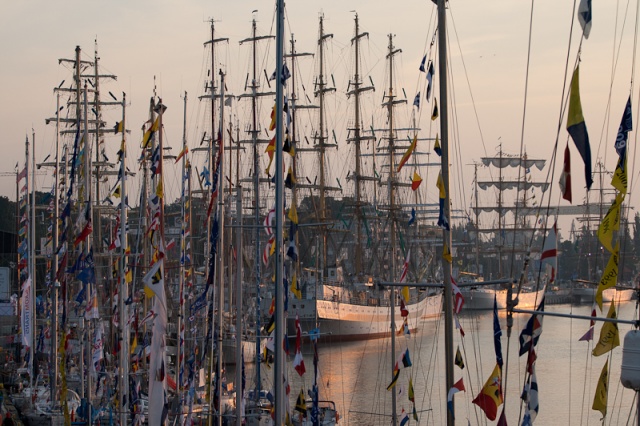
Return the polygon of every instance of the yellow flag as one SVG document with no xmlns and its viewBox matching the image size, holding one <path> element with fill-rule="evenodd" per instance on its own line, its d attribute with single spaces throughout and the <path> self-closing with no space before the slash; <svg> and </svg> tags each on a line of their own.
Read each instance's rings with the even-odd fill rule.
<svg viewBox="0 0 640 426">
<path fill-rule="evenodd" d="M 445 241 L 443 249 L 443 258 L 448 261 L 447 262 L 451 264 L 452 262 L 452 256 L 448 247 L 447 243 Z"/>
<path fill-rule="evenodd" d="M 288 217 L 294 224 L 298 224 L 298 218 L 297 209 L 295 203 L 292 203 L 288 213 Z"/>
<path fill-rule="evenodd" d="M 602 370 L 596 389 L 592 406 L 592 409 L 602 412 L 603 417 L 606 416 L 607 411 L 608 389 L 608 360 L 607 360 Z"/>
<path fill-rule="evenodd" d="M 611 254 L 610 258 L 607 264 L 597 289 L 595 299 L 601 311 L 603 306 L 603 291 L 616 285 L 617 283 L 619 259 L 619 243 L 617 243 L 615 249 Z"/>
<path fill-rule="evenodd" d="M 275 150 L 275 135 L 270 141 L 265 150 L 269 157 L 269 163 L 266 169 L 265 170 L 265 174 L 270 175 L 270 168 L 272 164 L 274 158 Z"/>
<path fill-rule="evenodd" d="M 617 324 L 613 322 L 605 322 L 602 327 L 599 340 L 592 352 L 592 356 L 600 356 L 610 351 L 620 345 L 619 333 Z M 612 302 L 607 315 L 607 318 L 617 318 L 614 301 Z"/>
<path fill-rule="evenodd" d="M 409 288 L 408 286 L 404 286 L 401 291 L 401 295 L 405 302 L 408 303 L 410 297 Z"/>
<path fill-rule="evenodd" d="M 134 334 L 134 339 L 132 344 L 131 345 L 130 354 L 134 354 L 138 344 L 137 343 L 137 334 Z"/>
<path fill-rule="evenodd" d="M 446 196 L 446 192 L 441 172 L 439 172 L 437 179 L 436 185 L 439 190 L 439 198 L 443 200 Z"/>
<path fill-rule="evenodd" d="M 417 135 L 416 133 L 413 140 L 405 153 L 402 158 L 398 166 L 397 172 L 400 172 L 405 163 L 408 161 L 416 147 L 417 143 Z"/>
<path fill-rule="evenodd" d="M 437 100 L 434 96 L 434 106 L 431 118 L 432 120 L 436 120 L 439 116 L 438 106 L 437 104 Z"/>
<path fill-rule="evenodd" d="M 298 286 L 297 281 L 297 277 L 294 271 L 293 276 L 291 282 L 290 288 L 292 293 L 294 294 L 297 299 L 302 299 L 302 295 L 301 290 Z"/>
<path fill-rule="evenodd" d="M 157 117 L 152 126 L 147 130 L 145 132 L 143 136 L 143 139 L 141 143 L 141 148 L 146 149 L 154 133 L 158 130 L 159 126 L 159 117 Z"/>
<path fill-rule="evenodd" d="M 618 193 L 615 199 L 601 223 L 598 230 L 598 237 L 603 246 L 610 252 L 613 252 L 612 242 L 613 238 L 613 232 L 618 230 L 619 228 L 620 207 L 626 196 L 622 193 Z"/>
<path fill-rule="evenodd" d="M 620 193 L 625 194 L 627 193 L 628 186 L 627 173 L 626 174 L 627 167 L 626 154 L 622 163 L 621 163 L 619 159 L 616 169 L 615 169 L 611 183 Z"/>
<path fill-rule="evenodd" d="M 161 200 L 163 197 L 163 184 L 162 179 L 159 179 L 156 190 L 156 194 Z"/>
<path fill-rule="evenodd" d="M 415 394 L 411 376 L 409 378 L 408 399 L 412 402 L 415 402 Z"/>
</svg>

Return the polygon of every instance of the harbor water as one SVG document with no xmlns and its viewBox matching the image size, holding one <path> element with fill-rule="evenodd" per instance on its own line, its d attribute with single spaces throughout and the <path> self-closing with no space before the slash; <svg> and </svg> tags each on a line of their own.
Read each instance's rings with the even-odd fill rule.
<svg viewBox="0 0 640 426">
<path fill-rule="evenodd" d="M 408 349 L 412 365 L 404 369 L 400 361 L 400 373 L 396 386 L 391 390 L 386 390 L 392 379 L 391 358 L 391 338 L 353 342 L 319 343 L 318 385 L 320 390 L 320 400 L 333 400 L 340 414 L 340 425 L 391 425 L 392 391 L 397 393 L 398 424 L 405 411 L 411 417 L 414 404 L 408 399 L 410 375 L 415 393 L 415 408 L 421 425 L 441 425 L 446 423 L 447 393 L 445 382 L 444 323 L 441 319 L 421 321 L 419 330 L 408 337 L 396 336 L 396 360 Z M 552 317 L 543 318 L 542 333 L 538 343 L 535 369 L 538 385 L 539 409 L 535 423 L 542 425 L 600 424 L 603 415 L 591 408 L 598 380 L 605 362 L 609 361 L 609 384 L 606 423 L 615 425 L 636 424 L 635 392 L 620 385 L 622 345 L 602 356 L 594 357 L 591 352 L 599 337 L 602 322 L 596 322 L 593 342 L 579 341 L 589 328 L 589 320 Z M 472 401 L 491 374 L 496 364 L 493 339 L 493 313 L 489 311 L 463 312 L 459 319 L 466 336 L 456 331 L 454 338 L 454 354 L 459 347 L 466 368 L 454 367 L 454 382 L 462 378 L 467 391 L 457 393 L 454 398 L 456 424 L 472 425 L 495 424 Z M 508 424 L 521 424 L 525 409 L 520 400 L 525 377 L 527 355 L 519 357 L 519 335 L 530 315 L 514 314 L 513 328 L 509 339 L 506 324 L 506 314 L 503 310 L 499 315 L 502 332 L 504 406 L 499 408 L 498 417 L 505 406 Z M 313 347 L 306 342 L 303 349 L 306 372 L 301 378 L 292 367 L 293 345 L 287 369 L 290 388 L 290 403 L 292 409 L 302 388 L 308 396 L 313 380 Z M 591 314 L 591 305 L 547 305 L 546 311 L 587 316 Z M 628 320 L 637 318 L 636 301 L 618 305 L 618 318 Z M 255 366 L 247 365 L 247 387 L 253 386 Z M 621 344 L 627 331 L 631 329 L 631 325 L 618 325 Z M 269 378 L 274 372 L 262 364 L 262 375 Z M 598 316 L 606 316 L 609 307 L 606 303 Z M 227 378 L 234 373 L 230 367 Z M 409 424 L 416 424 L 412 417 Z"/>
</svg>

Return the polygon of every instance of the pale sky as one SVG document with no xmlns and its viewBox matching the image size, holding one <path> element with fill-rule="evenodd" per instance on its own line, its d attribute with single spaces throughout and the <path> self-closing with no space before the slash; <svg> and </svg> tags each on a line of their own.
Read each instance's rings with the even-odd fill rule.
<svg viewBox="0 0 640 426">
<path fill-rule="evenodd" d="M 202 43 L 209 38 L 209 19 L 216 19 L 216 37 L 229 37 L 229 44 L 220 47 L 217 66 L 226 69 L 229 92 L 242 94 L 248 70 L 248 48 L 237 43 L 250 35 L 252 17 L 257 18 L 259 34 L 274 33 L 274 2 L 238 0 L 233 2 L 117 0 L 106 2 L 75 1 L 57 2 L 0 2 L 0 22 L 3 58 L 0 76 L 3 102 L 0 107 L 0 124 L 3 130 L 0 173 L 13 173 L 16 162 L 24 163 L 24 136 L 36 130 L 36 162 L 51 154 L 55 137 L 53 125 L 45 126 L 45 118 L 52 117 L 57 105 L 53 90 L 64 78 L 69 85 L 69 70 L 58 64 L 58 58 L 72 58 L 76 44 L 82 47 L 85 59 L 92 59 L 96 37 L 102 67 L 119 78 L 106 88 L 120 98 L 123 91 L 127 93 L 130 139 L 134 145 L 140 140 L 139 126 L 146 120 L 155 75 L 158 94 L 169 108 L 165 116 L 165 133 L 174 153 L 179 152 L 182 138 L 183 92 L 188 91 L 188 130 L 190 147 L 198 145 L 197 122 L 204 114 L 196 99 L 203 92 L 207 56 Z M 469 165 L 483 156 L 496 154 L 500 142 L 507 154 L 518 154 L 522 135 L 529 157 L 551 159 L 558 123 L 572 13 L 573 1 L 544 0 L 535 2 L 525 124 L 522 130 L 529 27 L 531 3 L 508 0 L 452 0 L 448 16 L 452 85 L 451 115 L 455 115 L 455 150 L 463 157 L 452 160 L 454 208 L 466 208 L 471 202 L 473 167 Z M 288 2 L 286 39 L 294 32 L 299 52 L 317 52 L 318 16 L 324 14 L 326 32 L 335 34 L 328 48 L 327 65 L 337 84 L 330 106 L 344 109 L 349 102 L 345 94 L 352 63 L 353 10 L 359 14 L 361 31 L 369 32 L 369 39 L 362 44 L 366 75 L 371 75 L 377 90 L 366 99 L 368 116 L 382 117 L 381 97 L 386 84 L 385 58 L 388 33 L 395 33 L 394 44 L 403 51 L 397 58 L 397 84 L 405 93 L 410 105 L 425 76 L 417 70 L 434 32 L 435 6 L 430 0 L 408 0 L 393 2 L 362 0 L 308 0 Z M 613 143 L 630 87 L 635 11 L 610 0 L 594 2 L 592 35 L 582 44 L 581 89 L 583 110 L 590 136 L 594 171 L 599 159 L 612 171 L 616 160 Z M 578 152 L 571 146 L 574 205 L 583 201 L 584 176 Z M 338 155 L 332 154 L 331 174 L 344 182 L 349 165 L 342 163 L 351 146 L 341 146 Z M 552 205 L 558 203 L 558 181 L 567 136 L 564 118 L 560 133 L 559 162 L 553 182 Z M 259 67 L 271 75 L 275 53 L 274 43 L 263 43 Z M 301 77 L 309 95 L 313 89 L 314 59 L 302 59 Z M 419 137 L 434 137 L 435 127 L 429 128 L 430 106 L 422 102 Z M 335 131 L 340 143 L 346 138 L 347 118 L 335 117 L 329 119 L 329 132 Z M 15 198 L 14 177 L 0 174 L 0 194 Z M 569 61 L 569 79 L 581 31 L 576 19 Z M 629 168 L 637 174 L 635 167 L 635 131 L 630 134 Z M 109 126 L 119 120 L 120 111 L 111 110 L 104 113 Z M 261 124 L 267 126 L 270 106 L 261 107 Z M 49 177 L 43 175 L 36 180 L 47 192 L 50 188 Z M 418 150 L 429 151 L 431 142 L 425 142 Z M 634 207 L 637 196 L 626 197 Z M 634 96 L 634 122 L 638 113 Z M 409 108 L 399 116 L 409 117 Z M 430 193 L 435 182 L 430 175 Z M 469 88 L 475 102 L 474 113 Z M 465 187 L 463 196 L 456 189 Z"/>
</svg>

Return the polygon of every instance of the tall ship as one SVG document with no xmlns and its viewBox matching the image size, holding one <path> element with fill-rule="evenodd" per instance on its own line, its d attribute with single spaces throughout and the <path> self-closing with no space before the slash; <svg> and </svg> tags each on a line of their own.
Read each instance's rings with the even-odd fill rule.
<svg viewBox="0 0 640 426">
<path fill-rule="evenodd" d="M 475 236 L 475 245 L 470 245 L 471 257 L 475 261 L 471 266 L 471 274 L 477 279 L 499 279 L 518 275 L 525 263 L 525 257 L 529 251 L 528 247 L 539 247 L 532 250 L 530 256 L 534 261 L 526 272 L 528 284 L 523 287 L 518 296 L 518 307 L 523 309 L 536 307 L 543 296 L 544 286 L 539 289 L 534 278 L 535 261 L 540 259 L 540 244 L 533 244 L 534 241 L 541 241 L 547 231 L 541 224 L 546 222 L 538 219 L 542 211 L 539 205 L 545 192 L 549 187 L 549 183 L 537 180 L 536 173 L 544 169 L 547 160 L 530 158 L 526 155 L 510 155 L 502 151 L 501 146 L 496 156 L 481 158 L 481 163 L 476 165 L 474 203 L 475 225 L 472 230 Z M 507 308 L 507 289 L 499 286 L 492 288 L 485 286 L 480 288 L 465 287 L 461 290 L 465 298 L 465 308 L 475 310 L 493 309 L 494 297 L 500 310 Z M 477 170 L 480 165 L 487 170 L 488 179 L 479 180 Z M 481 200 L 496 200 L 486 205 L 479 204 Z M 481 251 L 483 263 L 479 263 Z"/>
<path fill-rule="evenodd" d="M 394 94 L 392 71 L 383 103 L 388 128 L 380 130 L 386 143 L 378 145 L 373 127 L 364 125 L 361 108 L 362 93 L 373 90 L 373 81 L 370 86 L 360 71 L 360 42 L 369 34 L 360 31 L 358 18 L 356 14 L 354 36 L 351 41 L 354 49 L 354 74 L 350 79 L 347 94 L 353 101 L 353 118 L 349 120 L 347 143 L 352 145 L 354 153 L 354 167 L 347 177 L 347 182 L 353 189 L 353 197 L 342 196 L 341 208 L 334 198 L 348 187 L 337 180 L 338 187 L 328 184 L 327 151 L 337 145 L 330 142 L 330 136 L 335 134 L 328 129 L 325 117 L 325 96 L 336 89 L 329 86 L 325 68 L 324 44 L 332 37 L 325 32 L 322 16 L 319 25 L 317 74 L 314 83 L 316 104 L 307 106 L 294 103 L 294 114 L 297 109 L 312 108 L 317 114 L 318 124 L 312 135 L 313 144 L 298 146 L 299 139 L 295 131 L 292 132 L 296 155 L 315 156 L 314 171 L 296 169 L 296 187 L 297 199 L 302 198 L 301 193 L 308 189 L 310 196 L 302 199 L 299 206 L 301 234 L 299 246 L 309 251 L 311 260 L 300 271 L 300 295 L 289 294 L 290 312 L 297 314 L 305 331 L 319 327 L 322 336 L 332 340 L 352 340 L 384 337 L 390 334 L 389 325 L 391 291 L 377 285 L 384 281 L 398 281 L 402 274 L 399 266 L 410 248 L 398 245 L 399 223 L 406 222 L 404 209 L 398 201 L 398 190 L 411 185 L 400 181 L 396 171 L 400 158 L 398 154 L 409 148 L 398 139 L 398 133 L 406 134 L 407 129 L 397 129 L 394 120 L 395 105 L 407 102 Z M 415 331 L 421 318 L 438 318 L 442 309 L 441 293 L 420 292 L 414 289 L 406 306 L 408 326 Z M 388 49 L 389 70 L 394 70 L 393 60 L 398 51 L 390 38 Z M 399 310 L 395 314 L 397 327 L 402 327 L 403 319 Z M 294 335 L 294 323 L 290 315 L 288 326 L 289 335 Z M 366 168 L 362 159 L 367 157 Z M 310 225 L 306 228 L 303 217 Z"/>
</svg>

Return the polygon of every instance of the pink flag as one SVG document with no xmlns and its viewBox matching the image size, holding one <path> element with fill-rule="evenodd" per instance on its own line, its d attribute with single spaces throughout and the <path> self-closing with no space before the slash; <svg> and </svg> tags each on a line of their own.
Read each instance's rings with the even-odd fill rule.
<svg viewBox="0 0 640 426">
<path fill-rule="evenodd" d="M 593 340 L 595 320 L 591 319 L 593 320 L 590 320 L 590 327 L 588 331 L 578 340 L 580 341 L 589 341 Z M 591 317 L 593 318 L 596 317 L 597 313 L 596 308 L 596 304 L 594 303 L 592 307 Z"/>
</svg>

